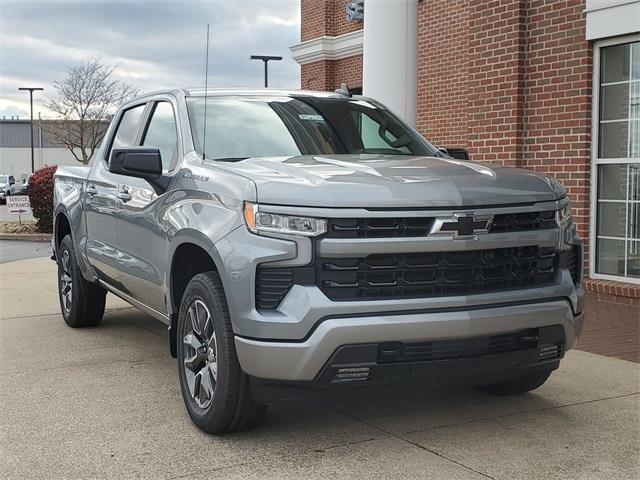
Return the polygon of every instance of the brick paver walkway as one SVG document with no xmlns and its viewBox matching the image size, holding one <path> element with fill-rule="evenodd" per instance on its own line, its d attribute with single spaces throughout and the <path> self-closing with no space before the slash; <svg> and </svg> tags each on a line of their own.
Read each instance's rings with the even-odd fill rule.
<svg viewBox="0 0 640 480">
<path fill-rule="evenodd" d="M 598 301 L 594 295 L 587 294 L 587 301 L 585 313 L 585 327 L 576 347 L 577 349 L 636 362 L 640 362 L 640 307 L 608 303 Z"/>
</svg>

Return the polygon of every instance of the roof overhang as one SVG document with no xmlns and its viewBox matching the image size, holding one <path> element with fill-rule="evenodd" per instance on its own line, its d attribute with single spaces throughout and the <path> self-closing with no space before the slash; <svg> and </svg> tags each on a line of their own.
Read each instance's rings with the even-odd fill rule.
<svg viewBox="0 0 640 480">
<path fill-rule="evenodd" d="M 363 54 L 363 30 L 358 30 L 349 33 L 334 37 L 330 36 L 322 36 L 290 47 L 293 59 L 301 65 L 323 60 L 337 60 Z"/>
</svg>

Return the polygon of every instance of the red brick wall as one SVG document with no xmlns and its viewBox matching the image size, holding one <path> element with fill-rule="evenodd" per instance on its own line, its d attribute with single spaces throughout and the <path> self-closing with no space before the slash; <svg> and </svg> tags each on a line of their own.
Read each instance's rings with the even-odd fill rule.
<svg viewBox="0 0 640 480">
<path fill-rule="evenodd" d="M 329 35 L 333 28 L 333 18 L 335 14 L 335 6 L 333 0 L 301 0 L 301 41 L 304 42 L 325 35 Z"/>
<path fill-rule="evenodd" d="M 584 0 L 564 0 L 550 1 L 536 0 L 530 2 L 527 14 L 527 35 L 525 100 L 524 164 L 523 166 L 555 177 L 566 187 L 573 204 L 573 214 L 579 230 L 588 245 L 589 231 L 590 146 L 592 79 L 592 46 L 585 38 Z"/>
<path fill-rule="evenodd" d="M 468 100 L 469 90 L 468 73 L 469 61 L 468 50 L 469 0 L 431 0 L 418 3 L 418 70 L 417 87 L 418 91 L 417 112 L 417 127 L 434 145 L 443 146 L 468 148 Z"/>
<path fill-rule="evenodd" d="M 324 60 L 302 65 L 301 88 L 311 90 L 325 90 L 330 91 L 339 88 L 342 82 L 346 82 L 350 88 L 362 87 L 362 56 L 359 55 L 334 61 L 328 61 Z"/>
<path fill-rule="evenodd" d="M 523 94 L 525 79 L 525 33 L 526 23 L 524 6 L 528 0 L 502 0 L 500 1 L 472 1 L 469 6 L 469 43 L 468 47 L 469 67 L 469 136 L 468 145 L 470 154 L 475 161 L 488 161 L 508 165 L 519 166 L 522 158 L 523 128 Z"/>
<path fill-rule="evenodd" d="M 301 28 L 301 41 L 306 41 L 323 36 L 337 36 L 363 29 L 362 21 L 346 22 L 346 4 L 351 0 L 301 0 L 302 23 Z M 322 60 L 301 66 L 301 88 L 313 90 L 333 90 L 339 87 L 342 82 L 346 82 L 351 87 L 362 87 L 362 55 L 355 56 L 333 61 Z"/>
<path fill-rule="evenodd" d="M 305 41 L 322 36 L 336 36 L 362 29 L 362 21 L 347 22 L 346 17 L 346 5 L 352 0 L 301 0 L 301 15 L 303 20 L 301 27 L 301 41 Z"/>
</svg>

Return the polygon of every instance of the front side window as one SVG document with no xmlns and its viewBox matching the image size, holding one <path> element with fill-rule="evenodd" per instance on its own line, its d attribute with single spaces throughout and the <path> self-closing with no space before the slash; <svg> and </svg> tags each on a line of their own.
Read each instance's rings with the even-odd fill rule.
<svg viewBox="0 0 640 480">
<path fill-rule="evenodd" d="M 192 97 L 187 100 L 194 142 L 201 155 L 204 148 L 208 159 L 234 161 L 254 157 L 344 154 L 433 155 L 438 155 L 437 150 L 388 111 L 361 100 L 306 97 L 283 97 L 219 96 L 207 99 L 206 120 L 206 139 L 203 139 L 205 102 L 203 97 Z"/>
<path fill-rule="evenodd" d="M 599 94 L 596 155 L 596 231 L 595 274 L 619 277 L 623 279 L 640 279 L 640 41 L 599 48 L 600 68 L 596 82 Z"/>
<path fill-rule="evenodd" d="M 155 107 L 148 127 L 143 140 L 143 146 L 154 147 L 158 148 L 160 152 L 164 171 L 170 170 L 177 160 L 178 149 L 178 141 L 176 125 L 176 121 L 173 109 L 169 102 L 158 102 Z"/>
<path fill-rule="evenodd" d="M 115 134 L 112 144 L 111 149 L 133 146 L 135 145 L 136 137 L 141 118 L 144 111 L 145 105 L 141 105 L 128 109 L 123 113 Z"/>
</svg>

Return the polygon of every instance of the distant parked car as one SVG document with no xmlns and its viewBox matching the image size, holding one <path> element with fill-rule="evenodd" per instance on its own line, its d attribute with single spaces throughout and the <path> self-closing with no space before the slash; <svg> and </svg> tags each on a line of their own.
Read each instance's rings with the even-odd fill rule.
<svg viewBox="0 0 640 480">
<path fill-rule="evenodd" d="M 6 203 L 6 197 L 19 194 L 21 190 L 21 186 L 16 183 L 15 178 L 11 175 L 0 175 L 0 202 Z"/>
<path fill-rule="evenodd" d="M 27 193 L 29 182 L 32 176 L 32 173 L 22 180 L 20 187 L 20 191 L 19 194 L 22 195 L 27 195 Z"/>
</svg>

